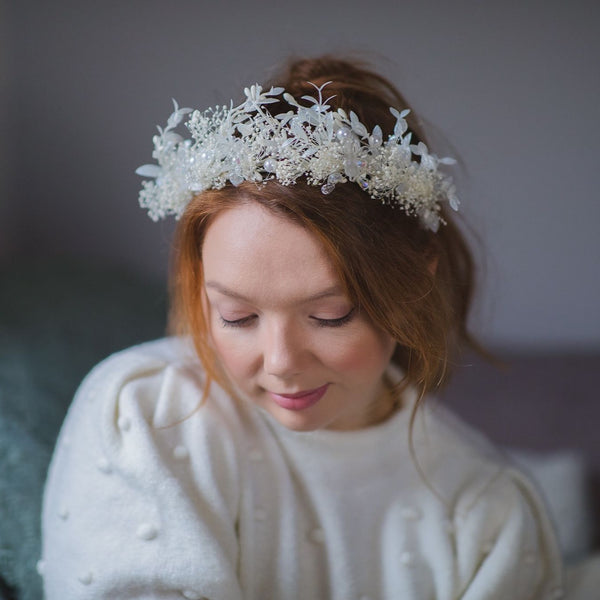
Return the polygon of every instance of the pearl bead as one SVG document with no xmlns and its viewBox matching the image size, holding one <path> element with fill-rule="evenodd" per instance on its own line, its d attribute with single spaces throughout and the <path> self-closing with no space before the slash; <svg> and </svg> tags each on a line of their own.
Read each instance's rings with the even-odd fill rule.
<svg viewBox="0 0 600 600">
<path fill-rule="evenodd" d="M 277 161 L 272 158 L 268 158 L 264 161 L 263 166 L 264 170 L 270 173 L 272 173 L 276 172 L 277 166 Z"/>
<path fill-rule="evenodd" d="M 336 137 L 337 137 L 339 141 L 343 141 L 349 138 L 351 132 L 350 131 L 347 127 L 341 127 L 336 133 Z"/>
</svg>

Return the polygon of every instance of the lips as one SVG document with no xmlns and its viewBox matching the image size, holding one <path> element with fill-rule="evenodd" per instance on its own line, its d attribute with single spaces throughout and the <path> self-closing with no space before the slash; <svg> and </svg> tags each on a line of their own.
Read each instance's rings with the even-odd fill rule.
<svg viewBox="0 0 600 600">
<path fill-rule="evenodd" d="M 275 403 L 279 406 L 287 410 L 298 411 L 304 410 L 316 404 L 325 394 L 330 384 L 326 384 L 320 387 L 310 390 L 306 390 L 291 394 L 281 394 L 273 392 L 269 392 L 269 394 Z"/>
</svg>

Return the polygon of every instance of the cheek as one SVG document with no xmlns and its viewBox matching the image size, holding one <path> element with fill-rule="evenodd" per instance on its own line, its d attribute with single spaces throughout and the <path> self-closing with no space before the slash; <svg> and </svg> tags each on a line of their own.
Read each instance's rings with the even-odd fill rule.
<svg viewBox="0 0 600 600">
<path fill-rule="evenodd" d="M 227 335 L 230 332 L 218 331 L 212 329 L 211 335 L 216 353 L 222 364 L 231 375 L 235 377 L 247 374 L 252 371 L 253 359 L 251 352 L 251 348 L 236 336 Z"/>
<path fill-rule="evenodd" d="M 360 336 L 350 342 L 346 342 L 338 347 L 336 352 L 334 351 L 330 353 L 331 359 L 330 364 L 338 370 L 353 373 L 378 372 L 386 368 L 391 359 L 395 345 L 394 341 L 386 335 L 378 333 L 370 330 L 367 335 Z"/>
</svg>

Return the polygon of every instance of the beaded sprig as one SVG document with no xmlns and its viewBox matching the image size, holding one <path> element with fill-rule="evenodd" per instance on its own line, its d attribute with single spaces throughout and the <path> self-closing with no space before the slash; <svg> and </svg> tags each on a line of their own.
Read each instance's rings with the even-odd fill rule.
<svg viewBox="0 0 600 600">
<path fill-rule="evenodd" d="M 322 194 L 330 194 L 338 183 L 354 182 L 374 199 L 399 208 L 418 218 L 424 227 L 436 231 L 443 220 L 439 214 L 444 201 L 457 211 L 459 202 L 452 179 L 438 170 L 440 164 L 454 164 L 454 159 L 438 157 L 430 153 L 425 143 L 411 144 L 412 135 L 405 119 L 409 112 L 389 108 L 396 120 L 393 133 L 385 141 L 378 125 L 370 133 L 352 110 L 348 115 L 343 109 L 332 110 L 328 99 L 323 99 L 323 90 L 329 82 L 318 87 L 314 96 L 302 96 L 311 106 L 301 106 L 296 99 L 279 86 L 265 91 L 257 84 L 245 89 L 246 100 L 238 106 L 217 106 L 202 112 L 188 108 L 179 108 L 176 102 L 165 128 L 158 127 L 159 134 L 153 137 L 154 149 L 152 156 L 159 164 L 141 166 L 135 173 L 152 179 L 143 182 L 139 197 L 141 205 L 155 221 L 171 214 L 179 218 L 194 195 L 208 189 L 219 189 L 229 184 L 236 186 L 245 181 L 261 184 L 273 179 L 288 187 L 303 177 L 309 185 L 320 186 Z M 282 98 L 292 108 L 288 112 L 272 115 L 263 107 Z M 189 113 L 187 127 L 192 137 L 187 140 L 174 131 Z"/>
</svg>

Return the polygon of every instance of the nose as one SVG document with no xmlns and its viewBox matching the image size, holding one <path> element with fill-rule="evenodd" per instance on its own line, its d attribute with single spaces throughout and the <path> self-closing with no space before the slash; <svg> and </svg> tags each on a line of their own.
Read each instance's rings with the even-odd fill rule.
<svg viewBox="0 0 600 600">
<path fill-rule="evenodd" d="M 267 374 L 281 378 L 288 378 L 298 374 L 302 368 L 302 356 L 304 352 L 303 345 L 302 336 L 299 332 L 295 331 L 291 324 L 279 323 L 272 323 L 265 327 L 263 342 L 263 361 L 264 369 Z"/>
</svg>

